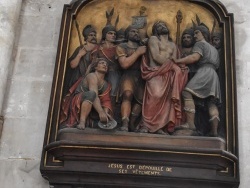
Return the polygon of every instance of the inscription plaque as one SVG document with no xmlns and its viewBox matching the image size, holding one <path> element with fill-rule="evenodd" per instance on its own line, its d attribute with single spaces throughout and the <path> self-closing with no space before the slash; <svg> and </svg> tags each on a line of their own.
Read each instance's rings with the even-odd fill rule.
<svg viewBox="0 0 250 188">
<path fill-rule="evenodd" d="M 121 164 L 112 163 L 108 164 L 108 166 L 109 169 L 114 169 L 113 173 L 114 172 L 121 174 L 129 174 L 144 175 L 161 176 L 165 175 L 168 171 L 170 173 L 172 172 L 172 168 L 164 166 L 152 166 L 144 165 L 126 164 Z"/>
<path fill-rule="evenodd" d="M 239 174 L 235 70 L 233 14 L 227 12 L 226 8 L 217 0 L 98 0 L 75 0 L 64 6 L 52 89 L 40 169 L 42 176 L 48 180 L 52 186 L 65 188 L 84 187 L 132 187 L 154 187 L 231 188 L 239 187 Z"/>
</svg>

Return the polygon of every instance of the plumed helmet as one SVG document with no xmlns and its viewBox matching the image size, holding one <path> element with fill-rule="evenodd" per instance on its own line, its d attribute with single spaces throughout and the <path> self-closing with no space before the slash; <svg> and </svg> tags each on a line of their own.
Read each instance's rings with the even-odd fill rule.
<svg viewBox="0 0 250 188">
<path fill-rule="evenodd" d="M 105 40 L 106 36 L 107 33 L 111 31 L 115 31 L 116 33 L 116 30 L 114 26 L 110 25 L 106 25 L 102 30 L 102 40 Z"/>
<path fill-rule="evenodd" d="M 196 26 L 194 30 L 199 30 L 202 34 L 207 42 L 209 42 L 210 38 L 210 34 L 209 30 L 207 26 L 203 24 L 204 25 L 201 24 L 197 26 Z"/>
</svg>

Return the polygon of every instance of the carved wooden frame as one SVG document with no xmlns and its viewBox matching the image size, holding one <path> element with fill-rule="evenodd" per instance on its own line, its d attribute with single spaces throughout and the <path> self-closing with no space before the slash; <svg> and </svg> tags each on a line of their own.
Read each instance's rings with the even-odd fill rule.
<svg viewBox="0 0 250 188">
<path fill-rule="evenodd" d="M 70 37 L 73 15 L 77 15 L 80 10 L 89 3 L 97 0 L 80 0 L 64 6 L 56 61 L 48 116 L 40 168 L 43 177 L 49 180 L 50 184 L 56 187 L 174 187 L 178 188 L 183 187 L 202 187 L 206 188 L 210 187 L 221 188 L 238 187 L 239 183 L 238 139 L 237 122 L 237 112 L 235 66 L 234 31 L 234 25 L 233 14 L 228 13 L 225 7 L 218 0 L 183 0 L 186 2 L 201 6 L 212 13 L 218 21 L 223 32 L 224 40 L 223 88 L 225 101 L 224 105 L 225 113 L 225 140 L 220 138 L 198 137 L 169 137 L 150 135 L 139 135 L 135 133 L 116 133 L 97 130 L 87 130 L 82 132 L 76 130 L 58 131 L 58 124 L 59 114 L 62 97 L 63 83 Z"/>
</svg>

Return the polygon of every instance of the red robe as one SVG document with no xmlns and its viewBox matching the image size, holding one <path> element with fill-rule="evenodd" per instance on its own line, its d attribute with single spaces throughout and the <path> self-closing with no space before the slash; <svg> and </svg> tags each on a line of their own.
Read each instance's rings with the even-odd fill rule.
<svg viewBox="0 0 250 188">
<path fill-rule="evenodd" d="M 186 84 L 187 80 L 188 70 L 181 70 L 173 61 L 169 60 L 161 66 L 151 67 L 147 64 L 147 60 L 144 56 L 141 66 L 142 78 L 146 80 L 145 91 L 143 100 L 142 113 L 142 119 L 141 126 L 145 127 L 151 132 L 155 132 L 160 129 L 169 132 L 173 132 L 176 125 L 180 125 L 182 118 L 181 93 Z"/>
<path fill-rule="evenodd" d="M 79 93 L 75 95 L 74 93 L 77 87 L 83 78 L 80 78 L 70 89 L 68 94 L 64 97 L 61 107 L 60 118 L 60 125 L 62 124 L 66 126 L 67 127 L 73 127 L 79 123 L 80 119 L 80 111 L 82 100 L 82 94 L 83 96 L 84 92 Z M 110 97 L 111 86 L 109 83 L 108 86 L 106 90 L 102 93 L 98 95 L 102 107 L 110 109 L 111 112 L 112 110 L 112 109 Z"/>
</svg>

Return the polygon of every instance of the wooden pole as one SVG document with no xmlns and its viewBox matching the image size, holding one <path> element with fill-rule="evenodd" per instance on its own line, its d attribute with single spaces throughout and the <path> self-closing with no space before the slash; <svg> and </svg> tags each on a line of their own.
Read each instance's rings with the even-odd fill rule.
<svg viewBox="0 0 250 188">
<path fill-rule="evenodd" d="M 177 47 L 178 46 L 180 46 L 180 25 L 182 21 L 183 17 L 182 18 L 182 13 L 179 9 L 176 16 L 177 27 L 176 40 Z"/>
<path fill-rule="evenodd" d="M 81 37 L 81 33 L 79 27 L 79 25 L 76 19 L 76 17 L 77 16 L 73 15 L 73 20 L 74 20 L 77 31 L 80 44 L 81 48 L 83 46 L 83 42 Z"/>
</svg>

